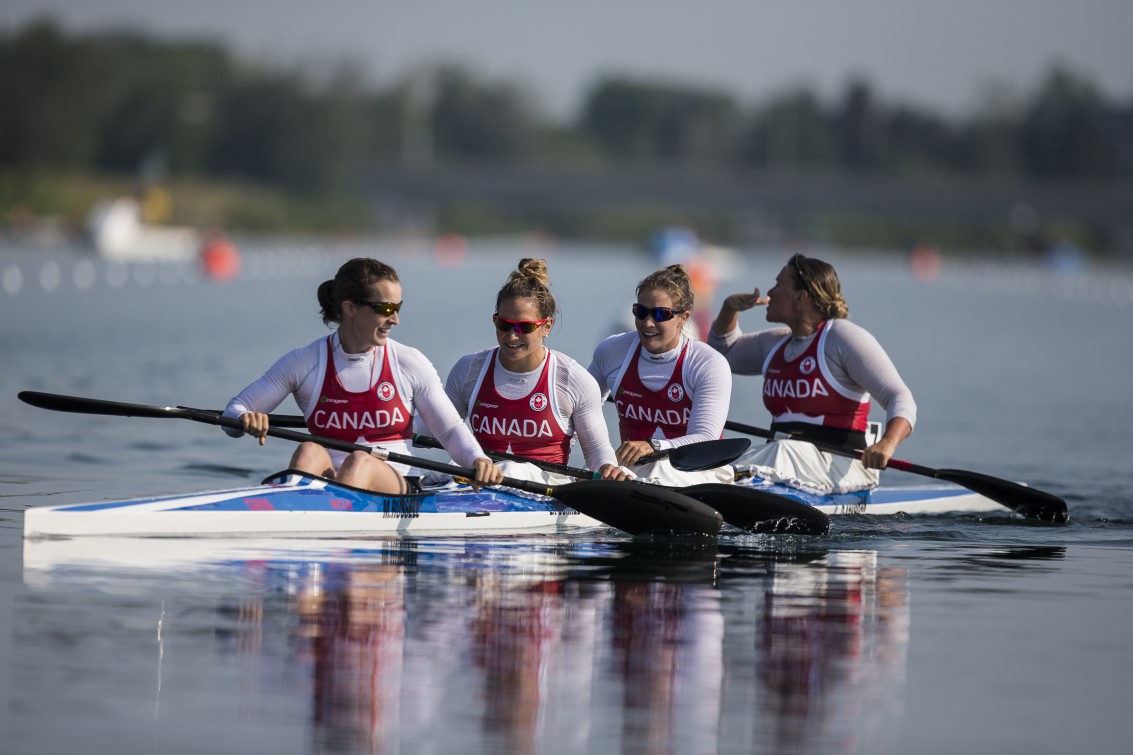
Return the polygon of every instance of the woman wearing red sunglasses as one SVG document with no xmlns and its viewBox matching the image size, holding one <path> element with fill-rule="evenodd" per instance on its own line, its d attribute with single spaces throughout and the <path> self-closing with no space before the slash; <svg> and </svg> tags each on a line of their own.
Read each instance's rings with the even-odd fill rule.
<svg viewBox="0 0 1133 755">
<path fill-rule="evenodd" d="M 690 277 L 681 265 L 671 265 L 649 275 L 636 286 L 637 302 L 631 306 L 637 327 L 634 331 L 608 337 L 596 348 L 589 368 L 604 396 L 613 394 L 618 415 L 621 444 L 615 453 L 620 464 L 628 466 L 656 451 L 721 438 L 728 412 L 732 380 L 727 362 L 714 350 L 687 335 L 685 325 L 693 313 L 694 299 Z"/>
<path fill-rule="evenodd" d="M 587 468 L 598 470 L 604 479 L 626 479 L 626 471 L 618 466 L 605 423 L 598 386 L 583 367 L 565 354 L 547 348 L 544 343 L 553 325 L 558 306 L 550 290 L 546 262 L 540 259 L 522 259 L 498 293 L 493 317 L 498 347 L 469 354 L 458 360 L 447 377 L 445 389 L 458 411 L 466 417 L 476 438 L 488 452 L 504 452 L 539 461 L 567 464 L 574 440 L 578 438 Z M 533 469 L 508 468 L 511 476 L 539 476 Z"/>
<path fill-rule="evenodd" d="M 475 486 L 496 484 L 503 480 L 503 471 L 488 459 L 445 394 L 435 368 L 420 351 L 390 339 L 391 329 L 398 324 L 403 292 L 395 269 L 375 259 L 355 258 L 342 265 L 333 279 L 320 284 L 317 293 L 324 323 L 338 325 L 334 333 L 284 355 L 268 371 L 229 402 L 224 415 L 242 419 L 244 431 L 265 442 L 270 413 L 292 394 L 313 434 L 366 445 L 378 445 L 398 454 L 412 454 L 413 418 L 415 411 L 456 462 L 475 471 Z M 290 462 L 291 468 L 337 480 L 348 485 L 378 492 L 405 493 L 411 489 L 405 464 L 388 463 L 362 451 L 346 454 L 306 441 L 298 446 Z"/>
</svg>

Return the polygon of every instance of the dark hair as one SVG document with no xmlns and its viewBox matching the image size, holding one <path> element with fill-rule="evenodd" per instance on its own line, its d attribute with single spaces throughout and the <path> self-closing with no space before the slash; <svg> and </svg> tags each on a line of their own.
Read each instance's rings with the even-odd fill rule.
<svg viewBox="0 0 1133 755">
<path fill-rule="evenodd" d="M 371 258 L 355 258 L 348 261 L 341 266 L 333 279 L 325 281 L 318 286 L 317 295 L 324 324 L 341 323 L 342 317 L 342 302 L 347 301 L 365 301 L 370 298 L 373 287 L 382 281 L 399 282 L 398 274 L 391 266 Z"/>
<path fill-rule="evenodd" d="M 787 266 L 791 271 L 797 289 L 806 291 L 810 297 L 811 303 L 824 319 L 836 319 L 848 317 L 849 311 L 840 289 L 840 281 L 832 265 L 820 260 L 806 257 L 801 254 L 796 254 L 788 259 Z"/>
<path fill-rule="evenodd" d="M 656 271 L 640 281 L 635 292 L 639 298 L 643 290 L 651 289 L 658 290 L 668 293 L 673 302 L 673 310 L 692 312 L 695 300 L 689 275 L 682 265 L 674 264 Z"/>
<path fill-rule="evenodd" d="M 525 258 L 520 260 L 516 270 L 512 271 L 497 295 L 496 306 L 497 312 L 503 301 L 510 299 L 528 298 L 534 301 L 540 318 L 553 317 L 557 311 L 557 303 L 549 287 L 549 278 L 546 261 L 542 259 Z"/>
</svg>

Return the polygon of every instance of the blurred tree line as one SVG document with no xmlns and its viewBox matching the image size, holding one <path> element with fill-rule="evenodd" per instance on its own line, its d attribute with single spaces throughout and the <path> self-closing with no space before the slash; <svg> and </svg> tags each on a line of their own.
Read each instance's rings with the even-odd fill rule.
<svg viewBox="0 0 1133 755">
<path fill-rule="evenodd" d="M 880 102 L 866 82 L 850 84 L 837 102 L 826 103 L 805 89 L 787 92 L 757 106 L 744 106 L 728 94 L 613 76 L 598 82 L 589 92 L 573 124 L 555 124 L 540 115 L 530 94 L 516 85 L 481 80 L 459 66 L 436 66 L 382 89 L 367 86 L 359 72 L 347 65 L 317 74 L 253 66 L 232 57 L 221 45 L 202 41 L 160 41 L 131 31 L 69 35 L 47 18 L 0 36 L 0 171 L 79 170 L 132 176 L 151 172 L 257 182 L 304 195 L 346 190 L 360 169 L 383 165 L 506 163 L 531 165 L 658 166 L 749 172 L 860 172 L 896 176 L 950 175 L 1124 181 L 1133 177 L 1133 104 L 1106 101 L 1091 82 L 1069 70 L 1054 68 L 1036 92 L 1026 98 L 990 97 L 981 112 L 964 120 L 948 119 L 915 107 Z"/>
</svg>

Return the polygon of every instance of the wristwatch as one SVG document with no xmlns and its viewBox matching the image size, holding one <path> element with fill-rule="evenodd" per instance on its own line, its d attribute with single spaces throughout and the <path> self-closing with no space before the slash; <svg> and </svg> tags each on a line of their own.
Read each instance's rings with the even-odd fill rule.
<svg viewBox="0 0 1133 755">
<path fill-rule="evenodd" d="M 652 438 L 648 441 L 655 452 L 660 452 L 662 449 L 661 440 L 657 438 Z"/>
</svg>

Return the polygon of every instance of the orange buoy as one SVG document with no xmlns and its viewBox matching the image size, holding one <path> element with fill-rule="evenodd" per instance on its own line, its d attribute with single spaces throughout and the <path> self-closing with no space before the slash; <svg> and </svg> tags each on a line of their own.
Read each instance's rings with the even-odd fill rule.
<svg viewBox="0 0 1133 755">
<path fill-rule="evenodd" d="M 204 274 L 208 279 L 224 282 L 231 281 L 239 275 L 242 265 L 241 258 L 235 246 L 220 233 L 210 233 L 202 245 L 200 252 L 201 263 Z"/>
<path fill-rule="evenodd" d="M 438 236 L 435 241 L 433 250 L 434 258 L 437 264 L 443 267 L 455 267 L 464 263 L 468 253 L 468 242 L 462 235 L 450 232 Z"/>
<path fill-rule="evenodd" d="M 941 261 L 938 253 L 928 246 L 920 245 L 913 249 L 908 258 L 909 269 L 913 277 L 923 282 L 932 282 L 938 277 L 941 271 Z"/>
</svg>

